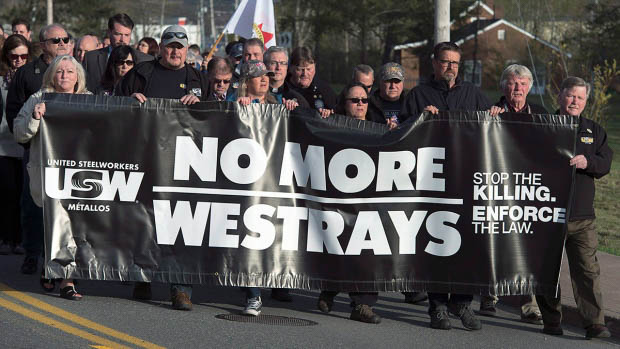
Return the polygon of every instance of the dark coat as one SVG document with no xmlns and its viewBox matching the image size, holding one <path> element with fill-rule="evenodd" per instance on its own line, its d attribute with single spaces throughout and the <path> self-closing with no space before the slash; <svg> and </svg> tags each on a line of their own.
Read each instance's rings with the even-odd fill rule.
<svg viewBox="0 0 620 349">
<path fill-rule="evenodd" d="M 297 87 L 288 81 L 291 89 L 297 92 L 303 96 L 308 103 L 310 107 L 318 110 L 315 103 L 315 99 L 320 99 L 317 97 L 321 96 L 324 104 L 323 108 L 328 109 L 334 109 L 337 104 L 337 96 L 331 87 L 325 82 L 319 79 L 315 76 L 312 82 L 308 88 L 303 88 Z"/>
<path fill-rule="evenodd" d="M 130 96 L 134 93 L 144 93 L 149 83 L 157 62 L 155 59 L 138 64 L 124 76 L 119 85 L 115 90 L 115 94 L 121 96 Z M 196 88 L 201 88 L 201 95 L 199 97 L 201 101 L 206 101 L 208 97 L 209 84 L 205 75 L 200 73 L 199 71 L 188 65 L 185 66 L 189 69 L 188 76 L 188 81 L 186 81 L 187 90 L 190 91 Z"/>
<path fill-rule="evenodd" d="M 49 65 L 40 57 L 33 61 L 28 63 L 17 70 L 9 86 L 6 101 L 6 113 L 7 121 L 10 131 L 13 132 L 13 122 L 24 104 L 29 97 L 36 92 L 41 89 L 43 76 Z"/>
<path fill-rule="evenodd" d="M 303 108 L 310 108 L 310 106 L 305 98 L 299 93 L 293 89 L 291 87 L 289 83 L 286 80 L 281 87 L 275 91 L 270 87 L 269 92 L 277 98 L 280 97 L 279 99 L 283 98 L 287 100 L 296 100 L 299 106 Z"/>
<path fill-rule="evenodd" d="M 485 95 L 481 92 L 479 88 L 468 82 L 464 82 L 458 77 L 454 86 L 450 89 L 445 81 L 436 81 L 432 75 L 430 80 L 422 83 L 411 90 L 407 95 L 401 111 L 398 118 L 403 122 L 411 117 L 415 121 L 427 106 L 432 105 L 436 107 L 441 111 L 475 111 L 488 110 L 492 105 Z"/>
<path fill-rule="evenodd" d="M 594 179 L 598 179 L 604 176 L 610 172 L 613 153 L 607 142 L 607 135 L 604 129 L 597 123 L 584 117 L 579 117 L 579 126 L 577 134 L 576 147 L 576 155 L 584 155 L 587 160 L 587 165 L 586 169 L 577 169 L 575 174 L 574 189 L 569 220 L 570 221 L 589 219 L 595 218 L 594 204 L 595 188 Z"/>
<path fill-rule="evenodd" d="M 106 69 L 108 57 L 110 52 L 109 47 L 99 49 L 90 51 L 86 53 L 82 64 L 86 73 L 86 86 L 89 91 L 95 91 L 99 86 Z M 137 57 L 135 58 L 136 64 L 146 61 L 154 60 L 154 57 L 136 50 Z"/>
<path fill-rule="evenodd" d="M 385 124 L 387 123 L 384 115 L 383 108 L 382 100 L 380 96 L 380 90 L 376 89 L 370 93 L 369 97 L 368 112 L 367 110 L 366 120 L 375 122 Z M 408 92 L 403 90 L 400 95 L 399 102 L 402 105 Z M 400 118 L 399 116 L 399 121 L 403 121 Z"/>
<path fill-rule="evenodd" d="M 526 101 L 527 108 L 525 109 L 529 111 L 530 112 L 525 112 L 523 113 L 530 114 L 548 114 L 548 111 L 542 106 Z M 504 111 L 509 112 L 513 112 L 513 111 L 507 102 L 505 96 L 502 96 L 498 102 L 494 105 L 496 106 L 507 109 Z"/>
</svg>

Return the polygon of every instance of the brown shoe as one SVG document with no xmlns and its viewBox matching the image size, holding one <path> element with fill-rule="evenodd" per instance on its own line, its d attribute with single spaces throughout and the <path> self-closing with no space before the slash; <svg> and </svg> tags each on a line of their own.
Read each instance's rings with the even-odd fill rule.
<svg viewBox="0 0 620 349">
<path fill-rule="evenodd" d="M 381 322 L 381 317 L 373 312 L 372 308 L 370 306 L 362 304 L 363 305 L 358 305 L 353 309 L 351 313 L 350 318 L 352 320 L 368 323 L 377 324 Z"/>
<path fill-rule="evenodd" d="M 183 310 L 188 311 L 192 309 L 192 304 L 190 299 L 187 293 L 183 292 L 176 292 L 172 297 L 172 308 L 176 310 Z"/>
<path fill-rule="evenodd" d="M 595 325 L 592 325 L 586 329 L 586 337 L 587 339 L 598 338 L 607 338 L 611 337 L 611 334 L 609 330 L 606 326 L 598 324 L 593 324 Z"/>
</svg>

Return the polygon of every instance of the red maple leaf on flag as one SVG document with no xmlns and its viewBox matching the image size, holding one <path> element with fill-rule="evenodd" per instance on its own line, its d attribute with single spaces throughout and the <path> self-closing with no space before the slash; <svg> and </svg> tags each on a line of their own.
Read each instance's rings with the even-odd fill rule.
<svg viewBox="0 0 620 349">
<path fill-rule="evenodd" d="M 261 31 L 263 39 L 263 43 L 265 44 L 271 40 L 273 38 L 274 34 L 272 33 L 266 32 L 262 30 L 263 24 L 262 22 L 261 24 L 257 26 L 260 31 Z"/>
</svg>

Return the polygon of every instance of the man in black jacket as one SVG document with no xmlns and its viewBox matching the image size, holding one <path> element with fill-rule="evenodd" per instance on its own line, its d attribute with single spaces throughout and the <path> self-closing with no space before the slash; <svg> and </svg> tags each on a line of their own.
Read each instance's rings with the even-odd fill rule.
<svg viewBox="0 0 620 349">
<path fill-rule="evenodd" d="M 55 23 L 42 28 L 39 34 L 39 38 L 43 52 L 40 57 L 18 69 L 10 84 L 6 101 L 6 115 L 9 128 L 13 132 L 13 122 L 26 100 L 41 88 L 43 76 L 52 60 L 57 56 L 71 54 L 70 38 L 63 26 Z M 38 268 L 38 260 L 43 252 L 43 234 L 42 209 L 35 205 L 29 191 L 25 189 L 22 192 L 22 224 L 23 246 L 26 251 L 26 255 L 20 271 L 25 274 L 34 274 Z M 25 151 L 22 160 L 24 179 L 23 188 L 29 188 L 29 177 L 25 167 L 29 160 L 28 144 L 24 144 Z"/>
<path fill-rule="evenodd" d="M 379 72 L 379 89 L 369 93 L 369 105 L 366 120 L 384 124 L 388 124 L 391 128 L 396 127 L 400 124 L 399 114 L 405 98 L 405 93 L 403 93 L 403 87 L 405 76 L 404 70 L 400 64 L 391 62 L 383 65 Z"/>
<path fill-rule="evenodd" d="M 586 329 L 586 338 L 610 338 L 610 332 L 605 325 L 600 284 L 600 269 L 596 256 L 598 241 L 595 225 L 595 215 L 594 206 L 595 186 L 594 179 L 599 179 L 610 172 L 613 153 L 607 143 L 607 136 L 605 131 L 599 124 L 580 115 L 585 108 L 591 87 L 583 79 L 576 77 L 568 77 L 561 83 L 561 90 L 558 100 L 560 108 L 557 114 L 579 116 L 579 127 L 577 135 L 575 155 L 568 164 L 576 167 L 571 208 L 566 228 L 565 249 L 569 264 L 571 280 L 576 303 Z M 543 332 L 552 335 L 563 335 L 561 324 L 562 309 L 560 289 L 556 297 L 536 296 L 543 318 L 544 325 Z"/>
<path fill-rule="evenodd" d="M 108 58 L 111 52 L 115 47 L 123 45 L 129 45 L 131 41 L 131 34 L 134 26 L 133 22 L 129 16 L 125 14 L 116 14 L 108 20 L 108 35 L 110 39 L 110 45 L 103 48 L 87 52 L 84 56 L 83 65 L 87 75 L 86 79 L 87 89 L 90 91 L 94 91 L 100 86 L 101 80 L 105 72 Z M 133 59 L 138 63 L 155 59 L 152 56 L 136 51 L 136 57 Z"/>
<path fill-rule="evenodd" d="M 269 76 L 270 92 L 281 103 L 282 99 L 289 100 L 294 100 L 298 103 L 300 107 L 309 108 L 309 104 L 303 96 L 291 88 L 286 79 L 288 71 L 289 58 L 286 49 L 278 46 L 272 46 L 264 53 L 264 62 L 267 68 L 275 74 Z"/>
<path fill-rule="evenodd" d="M 337 103 L 337 96 L 330 86 L 316 76 L 316 61 L 310 48 L 306 47 L 298 47 L 293 50 L 290 59 L 290 73 L 289 80 L 290 86 L 304 97 L 310 106 L 318 111 L 323 117 L 327 117 L 332 113 Z"/>
<path fill-rule="evenodd" d="M 206 100 L 209 101 L 226 101 L 227 93 L 230 86 L 234 68 L 231 58 L 225 57 L 214 56 L 209 62 L 207 66 L 207 74 L 209 82 L 209 91 Z"/>
<path fill-rule="evenodd" d="M 143 103 L 149 98 L 158 98 L 179 99 L 184 104 L 191 105 L 208 98 L 208 82 L 205 75 L 185 63 L 189 44 L 186 30 L 182 26 L 172 25 L 164 30 L 161 37 L 160 46 L 161 59 L 143 62 L 137 65 L 124 76 L 117 91 L 118 95 L 135 97 L 139 102 Z M 191 301 L 192 285 L 184 284 L 171 284 L 172 309 L 183 310 L 191 310 L 192 305 Z M 149 283 L 136 283 L 134 290 L 134 299 L 151 299 L 151 289 Z"/>
<path fill-rule="evenodd" d="M 456 44 L 449 42 L 443 42 L 436 45 L 433 50 L 432 63 L 434 74 L 429 81 L 421 84 L 409 92 L 399 115 L 401 123 L 409 119 L 415 121 L 424 110 L 436 114 L 440 111 L 459 110 L 469 111 L 482 110 L 488 110 L 491 104 L 488 100 L 475 85 L 461 81 L 458 77 L 458 72 L 461 56 L 461 50 Z M 476 317 L 470 307 L 473 295 L 434 293 L 428 292 L 429 304 L 429 314 L 431 318 L 430 327 L 437 329 L 449 330 L 451 326 L 448 316 L 448 311 L 460 318 L 465 328 L 472 330 L 479 330 L 481 326 L 480 320 Z"/>
<path fill-rule="evenodd" d="M 527 100 L 527 96 L 533 85 L 534 80 L 531 71 L 525 66 L 517 64 L 512 64 L 505 69 L 502 74 L 500 80 L 500 88 L 504 95 L 500 99 L 490 110 L 491 115 L 496 115 L 506 112 L 528 114 L 548 114 L 547 110 L 542 106 L 532 103 Z M 535 324 L 542 324 L 542 316 L 534 295 L 520 295 L 521 315 L 521 321 Z M 498 297 L 489 295 L 482 295 L 481 298 L 479 314 L 487 316 L 495 316 Z"/>
<path fill-rule="evenodd" d="M 409 92 L 399 115 L 401 122 L 410 119 L 416 120 L 423 111 L 433 112 L 459 110 L 463 111 L 488 110 L 491 105 L 489 101 L 475 85 L 463 81 L 458 77 L 461 55 L 461 50 L 455 43 L 444 42 L 436 45 L 433 50 L 432 64 L 434 73 L 429 80 L 418 85 Z"/>
</svg>

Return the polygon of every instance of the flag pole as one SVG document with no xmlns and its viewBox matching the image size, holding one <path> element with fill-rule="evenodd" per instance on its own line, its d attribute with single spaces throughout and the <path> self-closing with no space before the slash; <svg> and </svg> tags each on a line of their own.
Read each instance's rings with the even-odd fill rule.
<svg viewBox="0 0 620 349">
<path fill-rule="evenodd" d="M 206 59 L 209 60 L 211 59 L 217 48 L 217 46 L 222 39 L 225 33 L 223 31 L 216 41 L 212 47 Z"/>
</svg>

